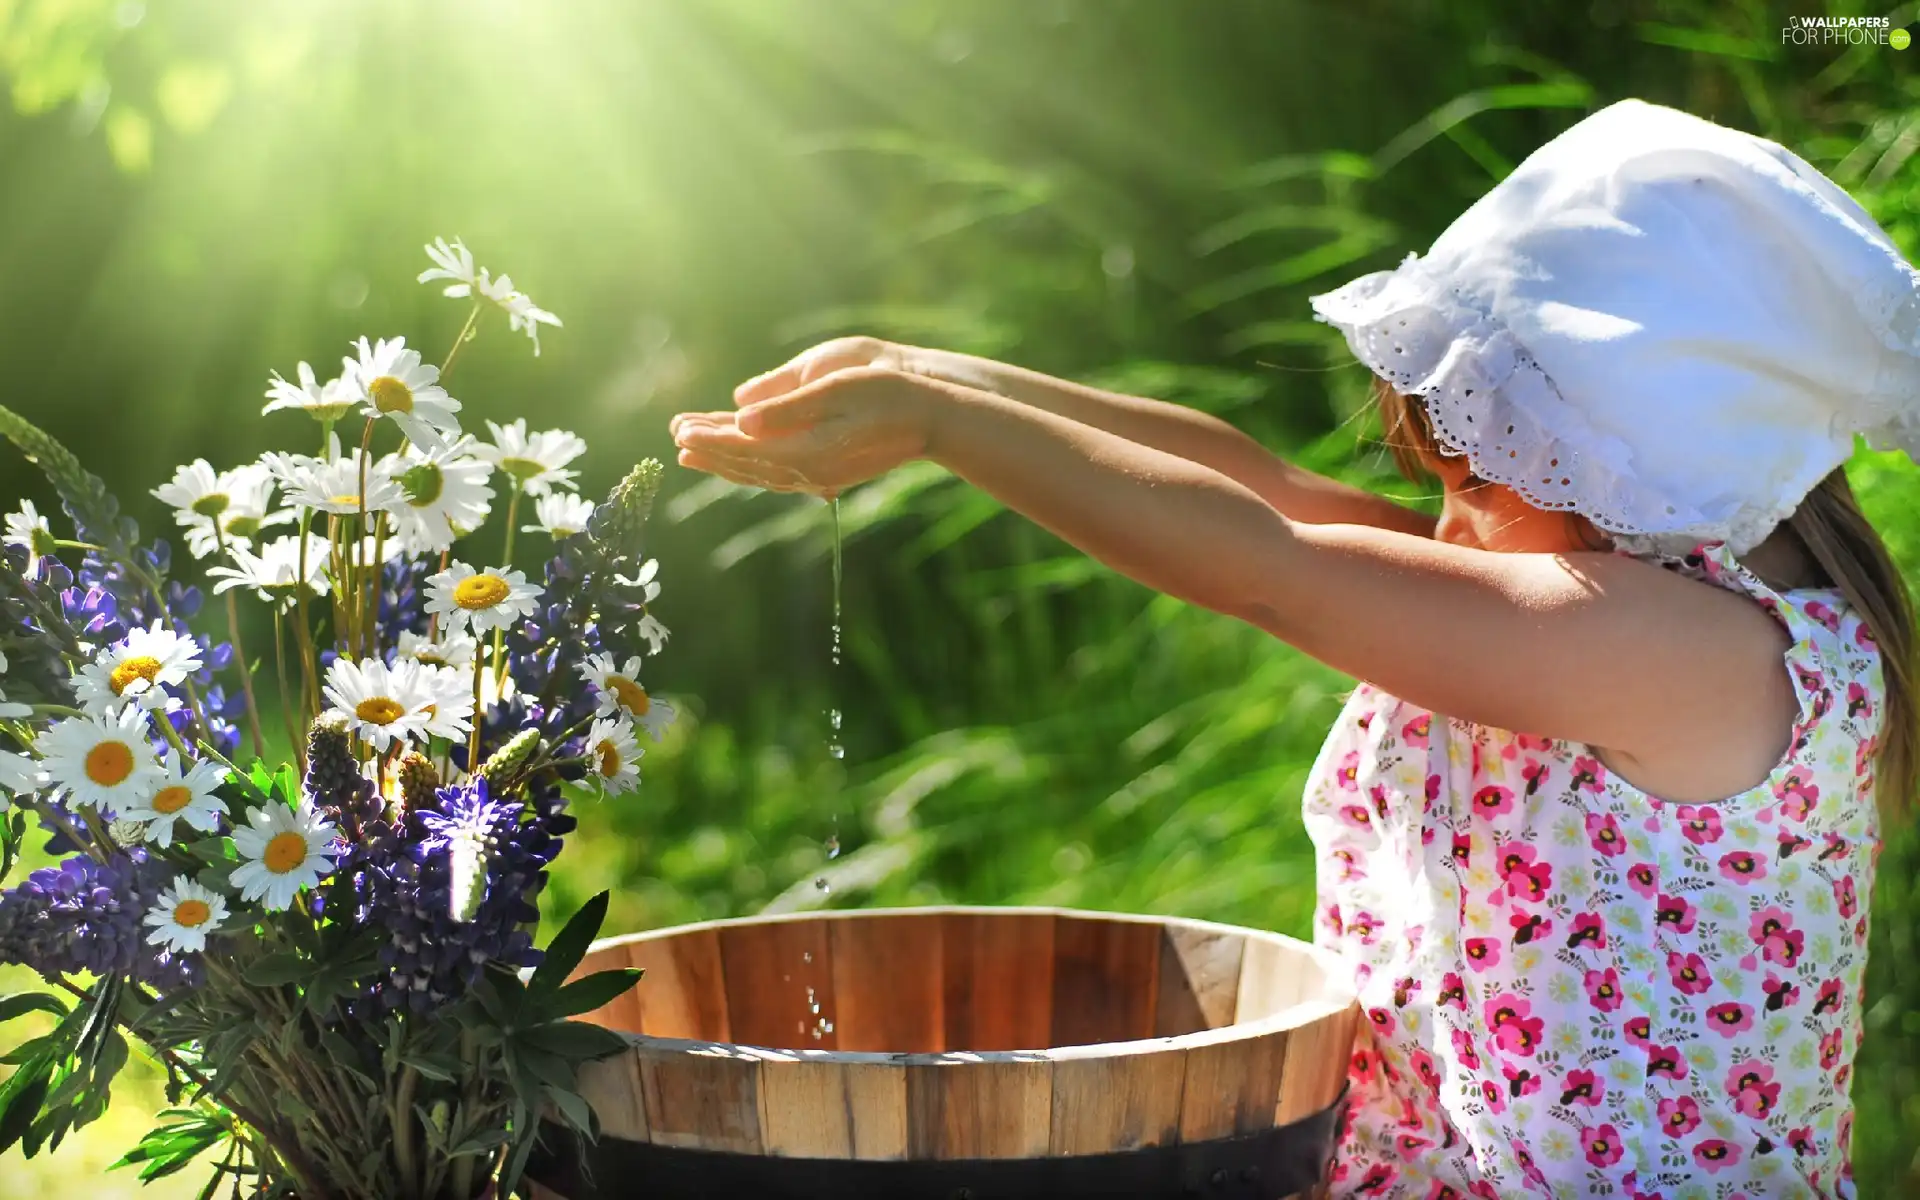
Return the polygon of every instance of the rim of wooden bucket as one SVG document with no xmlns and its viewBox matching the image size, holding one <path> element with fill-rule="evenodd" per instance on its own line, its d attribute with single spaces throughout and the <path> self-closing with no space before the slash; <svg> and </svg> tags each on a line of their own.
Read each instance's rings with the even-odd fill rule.
<svg viewBox="0 0 1920 1200">
<path fill-rule="evenodd" d="M 1313 961 L 1322 970 L 1320 991 L 1263 1018 L 1172 1036 L 1068 1046 L 994 1051 L 885 1052 L 814 1049 L 655 1036 L 614 1030 L 632 1049 L 666 1055 L 674 1053 L 772 1063 L 823 1063 L 960 1067 L 985 1064 L 1059 1062 L 1185 1051 L 1299 1028 L 1357 1009 L 1357 993 L 1339 982 L 1343 966 L 1335 955 L 1308 942 L 1271 931 L 1191 918 L 1108 912 L 1049 906 L 939 906 L 823 910 L 710 920 L 598 939 L 590 946 L 586 958 L 613 948 L 726 928 L 821 921 L 952 915 L 990 917 L 1044 916 L 1179 928 L 1202 933 L 1227 934 L 1260 941 Z"/>
</svg>

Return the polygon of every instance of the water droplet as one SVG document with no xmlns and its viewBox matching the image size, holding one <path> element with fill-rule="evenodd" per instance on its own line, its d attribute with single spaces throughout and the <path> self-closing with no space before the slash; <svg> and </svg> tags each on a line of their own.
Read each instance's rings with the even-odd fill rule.
<svg viewBox="0 0 1920 1200">
<path fill-rule="evenodd" d="M 816 877 L 814 882 L 817 889 L 824 893 L 830 893 L 831 886 L 825 875 Z"/>
<path fill-rule="evenodd" d="M 816 1015 L 820 1012 L 820 1006 L 817 1002 L 810 1005 L 810 1012 Z"/>
<path fill-rule="evenodd" d="M 797 1022 L 797 1029 L 802 1034 L 806 1033 L 806 1026 L 803 1020 L 802 1022 Z"/>
<path fill-rule="evenodd" d="M 812 956 L 810 951 L 803 952 L 803 962 L 808 963 L 812 963 Z"/>
<path fill-rule="evenodd" d="M 844 746 L 836 741 L 828 744 L 828 752 L 831 757 L 837 760 L 844 759 L 845 753 Z"/>
<path fill-rule="evenodd" d="M 837 858 L 841 851 L 841 848 L 837 834 L 829 836 L 824 845 L 829 860 Z"/>
<path fill-rule="evenodd" d="M 840 710 L 835 708 L 829 710 L 829 718 L 832 728 L 837 731 L 842 727 L 843 716 Z"/>
</svg>

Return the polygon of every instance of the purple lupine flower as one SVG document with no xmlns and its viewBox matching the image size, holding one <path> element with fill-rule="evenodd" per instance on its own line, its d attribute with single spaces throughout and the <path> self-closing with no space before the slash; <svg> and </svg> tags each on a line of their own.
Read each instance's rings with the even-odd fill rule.
<svg viewBox="0 0 1920 1200">
<path fill-rule="evenodd" d="M 409 810 L 397 837 L 379 847 L 368 847 L 371 901 L 362 922 L 388 934 L 380 957 L 387 974 L 373 988 L 381 1008 L 427 1012 L 456 998 L 475 983 L 489 962 L 515 969 L 539 964 L 530 930 L 539 917 L 534 902 L 547 881 L 547 869 L 576 823 L 565 812 L 557 784 L 531 788 L 534 802 L 494 800 L 484 777 L 436 792 L 436 808 Z M 472 869 L 477 902 L 456 905 L 454 887 L 464 869 Z M 470 919 L 456 919 L 456 906 L 469 910 Z"/>
<path fill-rule="evenodd" d="M 197 981 L 198 956 L 166 953 L 145 943 L 141 924 L 144 914 L 154 905 L 172 877 L 172 868 L 138 848 L 114 854 L 103 864 L 81 854 L 30 874 L 22 884 L 0 895 L 0 961 L 31 966 L 51 982 L 63 974 L 130 975 L 163 991 Z"/>
</svg>

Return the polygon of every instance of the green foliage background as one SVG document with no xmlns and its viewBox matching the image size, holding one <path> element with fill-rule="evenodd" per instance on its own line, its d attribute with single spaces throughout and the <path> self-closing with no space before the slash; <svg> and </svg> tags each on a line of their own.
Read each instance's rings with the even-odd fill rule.
<svg viewBox="0 0 1920 1200">
<path fill-rule="evenodd" d="M 602 491 L 639 455 L 671 456 L 665 422 L 677 410 L 726 406 L 732 384 L 822 337 L 855 330 L 971 351 L 1214 410 L 1314 468 L 1399 491 L 1359 409 L 1366 378 L 1331 332 L 1307 320 L 1306 296 L 1423 247 L 1521 156 L 1587 111 L 1632 94 L 1781 139 L 1847 185 L 1920 258 L 1920 49 L 1783 47 L 1780 27 L 1820 5 L 1690 1 L 1288 0 L 369 0 L 0 0 L 0 399 L 64 439 L 159 533 L 167 518 L 144 492 L 196 455 L 222 466 L 311 437 L 297 416 L 257 417 L 266 373 L 308 358 L 328 370 L 351 336 L 405 334 L 432 354 L 449 342 L 464 311 L 411 282 L 431 235 L 458 235 L 566 321 L 539 359 L 497 327 L 466 353 L 456 389 L 469 415 L 575 427 L 591 443 L 585 483 Z M 655 542 L 673 639 L 649 676 L 685 713 L 634 798 L 588 812 L 547 902 L 551 921 L 611 885 L 614 929 L 814 905 L 1040 902 L 1196 915 L 1306 934 L 1313 871 L 1296 812 L 1302 780 L 1347 681 L 1247 627 L 1143 592 L 934 470 L 905 470 L 844 500 L 846 665 L 829 669 L 830 521 L 819 502 L 740 492 L 672 471 Z M 1920 1190 L 1920 981 L 1912 830 L 1890 840 L 1876 910 L 1869 1039 L 1855 1087 L 1863 1196 Z M 96 1172 L 143 1129 L 144 1112 L 119 1112 L 45 1160 L 0 1159 L 0 1193 L 105 1195 L 132 1182 Z M 1903 562 L 1920 579 L 1920 478 L 1906 461 L 1862 455 L 1854 479 Z M 17 459 L 0 465 L 0 496 L 52 497 Z M 845 760 L 827 755 L 829 707 L 845 711 Z M 130 1109 L 153 1098 L 138 1077 L 124 1082 Z"/>
</svg>

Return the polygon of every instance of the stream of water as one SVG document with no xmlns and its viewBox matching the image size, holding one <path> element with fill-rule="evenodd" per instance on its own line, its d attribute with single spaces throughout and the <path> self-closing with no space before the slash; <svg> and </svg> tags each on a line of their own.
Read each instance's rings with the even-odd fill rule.
<svg viewBox="0 0 1920 1200">
<path fill-rule="evenodd" d="M 842 661 L 842 539 L 839 499 L 836 495 L 830 500 L 832 547 L 832 618 L 830 652 L 831 666 L 828 691 L 829 695 L 827 753 L 834 761 L 844 760 L 845 753 L 842 737 L 843 714 L 837 706 L 840 690 L 840 669 Z M 800 1030 L 818 1041 L 835 1030 L 830 1016 L 823 1015 L 813 987 L 806 988 L 807 1015 L 814 1019 L 810 1029 L 803 1019 Z M 830 803 L 831 831 L 823 844 L 827 859 L 831 861 L 840 855 L 839 818 L 839 797 L 837 789 Z M 831 893 L 831 881 L 823 874 L 815 877 L 815 886 L 824 896 Z M 802 957 L 807 964 L 813 963 L 809 952 Z"/>
</svg>

